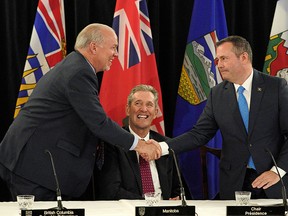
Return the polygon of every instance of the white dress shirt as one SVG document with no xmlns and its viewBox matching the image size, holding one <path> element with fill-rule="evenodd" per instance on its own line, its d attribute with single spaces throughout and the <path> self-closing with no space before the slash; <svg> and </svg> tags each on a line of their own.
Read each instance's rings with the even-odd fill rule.
<svg viewBox="0 0 288 216">
<path fill-rule="evenodd" d="M 155 193 L 157 193 L 161 194 L 161 199 L 163 199 L 162 196 L 162 192 L 159 179 L 158 173 L 155 161 L 154 160 L 150 160 L 152 161 L 149 161 L 150 168 L 152 176 L 153 186 L 154 184 L 154 189 Z M 131 128 L 129 125 L 129 129 L 131 133 L 132 134 L 139 139 L 144 139 L 146 141 L 150 139 L 150 133 L 147 134 L 146 137 L 142 138 L 137 135 Z M 136 152 L 138 160 L 138 164 L 139 162 L 139 154 Z M 166 145 L 168 146 L 167 143 Z"/>
</svg>

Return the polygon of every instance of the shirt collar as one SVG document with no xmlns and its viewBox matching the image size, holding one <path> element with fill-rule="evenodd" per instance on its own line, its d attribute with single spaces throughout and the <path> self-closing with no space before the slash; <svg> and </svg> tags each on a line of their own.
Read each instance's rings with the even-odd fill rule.
<svg viewBox="0 0 288 216">
<path fill-rule="evenodd" d="M 254 73 L 252 69 L 252 73 L 250 75 L 245 81 L 242 85 L 245 89 L 246 90 L 249 92 L 251 92 L 252 87 L 253 73 Z M 240 85 L 238 84 L 233 83 L 236 91 L 236 93 Z"/>
<path fill-rule="evenodd" d="M 131 129 L 130 125 L 129 124 L 129 129 L 131 133 L 132 134 L 137 137 L 139 138 L 137 139 L 144 139 L 145 141 L 149 140 L 150 134 L 150 132 L 148 132 L 148 133 L 144 138 L 140 137 Z"/>
</svg>

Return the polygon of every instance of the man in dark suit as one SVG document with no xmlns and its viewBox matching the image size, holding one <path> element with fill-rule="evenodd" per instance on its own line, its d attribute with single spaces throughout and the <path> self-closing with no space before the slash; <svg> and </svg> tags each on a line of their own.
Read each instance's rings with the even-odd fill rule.
<svg viewBox="0 0 288 216">
<path fill-rule="evenodd" d="M 79 197 L 85 190 L 91 177 L 95 161 L 96 144 L 99 138 L 122 148 L 126 151 L 133 149 L 144 155 L 146 159 L 156 159 L 161 152 L 155 145 L 148 145 L 123 129 L 107 117 L 99 101 L 98 94 L 98 82 L 96 73 L 110 69 L 113 59 L 118 56 L 117 49 L 118 44 L 116 35 L 112 28 L 101 24 L 91 24 L 82 30 L 77 37 L 75 45 L 75 51 L 68 55 L 63 61 L 59 63 L 49 72 L 41 78 L 25 106 L 13 122 L 0 145 L 0 175 L 7 182 L 14 201 L 17 194 L 34 194 L 37 200 L 54 200 L 56 197 L 55 193 L 56 185 L 49 156 L 46 150 L 50 151 L 53 156 L 63 197 L 67 199 Z"/>
<path fill-rule="evenodd" d="M 219 128 L 223 137 L 222 154 L 220 162 L 220 199 L 235 199 L 234 192 L 241 190 L 248 190 L 252 192 L 252 198 L 281 198 L 281 184 L 272 160 L 266 149 L 269 149 L 275 157 L 285 184 L 288 189 L 288 177 L 286 173 L 288 170 L 288 144 L 286 141 L 288 133 L 288 86 L 284 79 L 270 76 L 253 69 L 252 64 L 252 51 L 250 45 L 244 38 L 237 36 L 230 36 L 216 43 L 216 60 L 219 71 L 224 81 L 211 89 L 210 94 L 205 107 L 196 125 L 189 131 L 177 137 L 166 141 L 169 147 L 175 150 L 175 152 L 181 152 L 190 150 L 206 144 L 215 134 Z M 240 86 L 244 87 L 244 95 L 249 111 L 249 119 L 246 130 L 238 104 L 240 93 L 237 92 Z M 161 143 L 163 153 L 167 152 L 167 147 L 165 143 Z"/>
<path fill-rule="evenodd" d="M 104 158 L 104 164 L 101 170 L 96 170 L 96 193 L 97 199 L 111 200 L 128 199 L 143 199 L 143 190 L 139 165 L 139 155 L 135 152 L 126 152 L 120 148 L 106 143 L 104 146 L 105 151 Z M 152 121 L 156 118 L 158 111 L 158 93 L 152 86 L 146 85 L 138 85 L 132 89 L 127 101 L 126 112 L 128 119 L 128 125 L 123 128 L 142 139 L 152 139 L 159 141 L 167 140 L 167 138 L 150 129 Z M 157 160 L 149 162 L 152 175 L 154 190 L 157 193 L 161 194 L 163 199 L 179 199 L 179 182 L 176 171 L 174 167 L 173 154 L 164 156 Z"/>
</svg>

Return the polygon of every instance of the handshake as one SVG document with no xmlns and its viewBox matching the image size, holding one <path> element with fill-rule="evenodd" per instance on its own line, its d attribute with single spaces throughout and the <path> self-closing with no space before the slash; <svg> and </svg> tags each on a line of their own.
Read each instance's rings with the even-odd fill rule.
<svg viewBox="0 0 288 216">
<path fill-rule="evenodd" d="M 162 156 L 162 149 L 158 142 L 152 139 L 151 139 L 147 141 L 141 140 L 139 140 L 137 145 L 135 149 L 133 149 L 139 153 L 139 155 L 140 155 L 147 161 L 158 159 Z"/>
</svg>

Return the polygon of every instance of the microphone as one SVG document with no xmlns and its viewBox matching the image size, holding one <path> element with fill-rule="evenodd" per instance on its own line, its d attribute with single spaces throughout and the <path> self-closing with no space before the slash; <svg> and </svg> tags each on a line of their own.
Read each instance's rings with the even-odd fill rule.
<svg viewBox="0 0 288 216">
<path fill-rule="evenodd" d="M 181 206 L 187 206 L 185 194 L 185 192 L 182 181 L 179 168 L 178 166 L 178 162 L 176 158 L 176 156 L 174 150 L 170 148 L 170 152 L 171 151 L 173 156 L 176 169 L 179 180 L 180 188 L 180 195 L 182 202 Z"/>
<path fill-rule="evenodd" d="M 270 150 L 267 148 L 265 148 L 265 151 L 269 153 L 272 159 L 273 163 L 276 168 L 277 173 L 280 179 L 282 187 L 282 193 L 283 205 L 285 209 L 285 211 L 288 211 L 287 199 L 286 190 L 283 180 L 278 169 L 278 167 L 274 157 Z"/>
<path fill-rule="evenodd" d="M 46 149 L 45 152 L 45 153 L 49 154 L 54 175 L 56 184 L 56 190 L 57 200 L 58 206 L 54 208 L 51 209 L 62 210 L 67 208 L 63 207 L 62 202 L 62 200 L 61 193 L 58 180 L 56 172 L 54 163 L 52 155 L 50 151 Z"/>
</svg>

